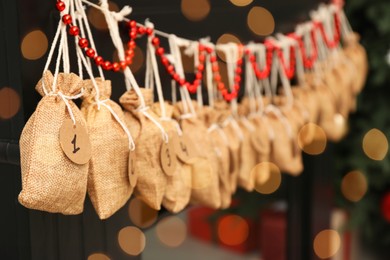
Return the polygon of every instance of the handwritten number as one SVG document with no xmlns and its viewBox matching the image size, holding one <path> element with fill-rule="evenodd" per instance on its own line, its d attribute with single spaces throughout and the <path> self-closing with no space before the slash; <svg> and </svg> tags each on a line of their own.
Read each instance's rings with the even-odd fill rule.
<svg viewBox="0 0 390 260">
<path fill-rule="evenodd" d="M 180 142 L 181 150 L 188 156 L 189 156 L 188 151 L 186 145 L 182 142 Z"/>
<path fill-rule="evenodd" d="M 171 157 L 169 151 L 168 147 L 167 149 L 166 147 L 166 152 L 168 160 L 168 167 L 171 167 Z"/>
<path fill-rule="evenodd" d="M 77 135 L 75 134 L 73 139 L 71 143 L 73 144 L 73 150 L 74 148 L 73 153 L 74 154 L 76 154 L 80 149 L 80 147 L 77 147 L 76 143 Z"/>
</svg>

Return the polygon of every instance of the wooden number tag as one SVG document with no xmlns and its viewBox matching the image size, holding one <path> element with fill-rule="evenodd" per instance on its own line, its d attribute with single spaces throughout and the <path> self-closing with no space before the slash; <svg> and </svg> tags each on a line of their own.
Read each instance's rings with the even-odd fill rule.
<svg viewBox="0 0 390 260">
<path fill-rule="evenodd" d="M 85 127 L 78 122 L 74 125 L 72 119 L 65 119 L 61 127 L 59 135 L 60 143 L 62 149 L 66 156 L 73 162 L 80 165 L 85 164 L 90 160 L 91 156 L 91 145 L 88 134 Z"/>
<path fill-rule="evenodd" d="M 177 160 L 175 152 L 175 147 L 173 142 L 169 141 L 168 143 L 164 142 L 162 143 L 160 155 L 161 165 L 164 171 L 168 176 L 172 176 L 175 172 L 177 164 Z"/>
<path fill-rule="evenodd" d="M 177 136 L 177 138 L 175 138 L 175 148 L 177 157 L 183 162 L 186 163 L 190 163 L 191 159 L 196 156 L 195 148 L 194 144 L 192 142 L 189 138 L 184 135 L 180 136 Z"/>
<path fill-rule="evenodd" d="M 130 151 L 129 154 L 128 169 L 128 173 L 130 185 L 133 189 L 135 187 L 137 183 L 138 177 L 135 173 L 135 151 Z"/>
</svg>

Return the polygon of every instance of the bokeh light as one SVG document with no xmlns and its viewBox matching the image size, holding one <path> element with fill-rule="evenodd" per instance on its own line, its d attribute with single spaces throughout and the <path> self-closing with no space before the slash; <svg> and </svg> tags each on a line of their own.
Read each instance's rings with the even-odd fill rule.
<svg viewBox="0 0 390 260">
<path fill-rule="evenodd" d="M 16 115 L 20 108 L 20 97 L 18 93 L 14 90 L 13 89 L 8 87 L 5 87 L 0 89 L 0 119 L 9 119 Z"/>
<path fill-rule="evenodd" d="M 369 130 L 365 135 L 363 139 L 363 150 L 365 153 L 370 159 L 380 161 L 384 159 L 387 154 L 388 150 L 388 146 L 389 146 L 387 138 L 383 132 L 378 129 L 374 128 L 374 129 Z"/>
<path fill-rule="evenodd" d="M 218 39 L 216 44 L 218 45 L 220 44 L 233 43 L 237 44 L 241 44 L 241 40 L 236 36 L 230 33 L 223 33 Z M 226 62 L 226 56 L 224 52 L 217 50 L 217 54 L 219 58 L 225 62 Z M 240 56 L 239 58 L 241 58 Z"/>
<path fill-rule="evenodd" d="M 366 193 L 368 188 L 368 185 L 366 177 L 361 172 L 357 171 L 353 171 L 344 176 L 342 180 L 341 189 L 342 193 L 346 199 L 347 199 L 353 202 L 357 202 L 361 200 Z"/>
<path fill-rule="evenodd" d="M 274 18 L 270 12 L 266 9 L 262 7 L 258 6 L 254 6 L 256 7 L 252 7 L 248 14 L 247 19 L 247 24 L 251 31 L 257 35 L 263 36 L 267 36 L 273 33 L 275 28 L 275 23 Z"/>
<path fill-rule="evenodd" d="M 246 6 L 252 3 L 254 1 L 252 0 L 230 0 L 231 3 L 237 6 L 241 7 Z"/>
<path fill-rule="evenodd" d="M 206 18 L 210 12 L 211 8 L 209 0 L 195 0 L 197 1 L 191 0 L 182 0 L 181 3 L 181 10 L 183 14 L 188 20 L 196 22 L 196 21 L 200 21 Z"/>
<path fill-rule="evenodd" d="M 268 162 L 263 162 L 255 166 L 256 168 L 254 178 L 255 176 L 255 187 L 256 191 L 262 194 L 271 194 L 273 193 L 280 187 L 281 183 L 281 179 L 282 179 L 280 170 L 275 164 Z"/>
<path fill-rule="evenodd" d="M 108 30 L 108 26 L 105 19 L 104 14 L 99 10 L 95 8 L 91 7 L 88 11 L 87 14 L 89 20 L 93 27 L 94 27 L 99 30 Z M 112 1 L 109 1 L 108 4 L 109 4 L 109 8 L 111 11 L 118 12 L 119 10 L 119 8 L 117 4 Z"/>
<path fill-rule="evenodd" d="M 341 241 L 339 233 L 334 230 L 323 230 L 317 234 L 314 240 L 313 247 L 315 252 L 318 257 L 322 259 L 326 259 L 331 257 L 335 255 L 339 250 L 341 246 Z"/>
<path fill-rule="evenodd" d="M 48 48 L 48 41 L 47 37 L 43 31 L 39 30 L 34 30 L 25 35 L 24 37 L 21 44 L 21 51 L 24 58 L 30 60 L 36 60 L 42 57 L 46 52 Z"/>
<path fill-rule="evenodd" d="M 155 223 L 157 219 L 158 215 L 157 211 L 151 208 L 145 203 L 141 200 L 135 198 L 130 201 L 128 210 L 129 216 L 132 222 L 137 226 L 141 228 L 145 228 L 149 227 Z"/>
<path fill-rule="evenodd" d="M 185 240 L 187 236 L 187 229 L 186 225 L 183 220 L 175 216 L 171 216 L 165 218 L 160 221 L 159 222 L 156 227 L 156 232 L 157 236 L 161 242 L 165 245 L 169 247 L 177 247 L 181 245 Z"/>
<path fill-rule="evenodd" d="M 312 155 L 318 155 L 324 152 L 326 148 L 327 144 L 327 139 L 325 131 L 320 127 L 317 125 L 313 123 L 308 123 L 301 128 L 298 135 L 298 144 L 301 149 L 306 153 Z M 310 138 L 312 134 L 313 138 Z M 307 143 L 307 140 L 311 141 Z"/>
<path fill-rule="evenodd" d="M 110 260 L 110 258 L 106 255 L 102 253 L 96 253 L 89 255 L 87 259 L 88 260 Z"/>
<path fill-rule="evenodd" d="M 144 234 L 141 230 L 136 227 L 130 226 L 126 227 L 125 227 L 119 231 L 118 236 L 118 240 L 120 248 L 126 253 L 130 255 L 136 256 L 143 252 L 146 243 L 146 239 Z"/>
<path fill-rule="evenodd" d="M 232 246 L 236 246 L 244 243 L 248 239 L 249 231 L 249 227 L 247 221 L 241 217 L 236 215 L 228 215 L 221 217 L 218 221 L 218 236 L 221 242 L 227 245 Z"/>
</svg>

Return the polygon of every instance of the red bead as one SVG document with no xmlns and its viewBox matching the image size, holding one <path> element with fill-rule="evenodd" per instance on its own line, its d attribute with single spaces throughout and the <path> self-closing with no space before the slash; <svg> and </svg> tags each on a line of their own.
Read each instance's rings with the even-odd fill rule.
<svg viewBox="0 0 390 260">
<path fill-rule="evenodd" d="M 228 94 L 225 94 L 224 97 L 227 102 L 229 102 L 233 99 L 232 95 Z"/>
<path fill-rule="evenodd" d="M 251 54 L 249 53 L 251 52 L 247 49 L 243 52 L 247 55 Z"/>
<path fill-rule="evenodd" d="M 134 55 L 134 51 L 131 49 L 127 50 L 126 51 L 126 55 L 130 57 L 133 57 Z"/>
<path fill-rule="evenodd" d="M 212 48 L 208 47 L 206 47 L 206 52 L 210 54 L 211 52 L 212 54 Z"/>
<path fill-rule="evenodd" d="M 175 72 L 172 76 L 175 81 L 178 82 L 180 81 L 180 76 L 176 73 Z"/>
<path fill-rule="evenodd" d="M 188 85 L 187 87 L 188 91 L 192 94 L 195 94 L 197 90 L 197 87 L 193 85 Z"/>
<path fill-rule="evenodd" d="M 193 83 L 194 86 L 197 87 L 200 85 L 200 80 L 196 79 Z"/>
<path fill-rule="evenodd" d="M 95 64 L 98 66 L 100 66 L 104 61 L 102 57 L 100 56 L 98 56 L 94 58 Z"/>
<path fill-rule="evenodd" d="M 135 39 L 137 36 L 137 31 L 136 30 L 134 31 L 132 30 L 129 35 L 131 39 Z"/>
<path fill-rule="evenodd" d="M 102 64 L 102 68 L 105 70 L 111 70 L 112 68 L 111 62 L 107 61 L 106 61 Z"/>
<path fill-rule="evenodd" d="M 223 96 L 227 95 L 228 93 L 226 89 L 223 89 L 220 91 Z"/>
<path fill-rule="evenodd" d="M 169 61 L 166 57 L 162 56 L 161 59 L 162 64 L 166 67 L 169 66 L 170 62 Z"/>
<path fill-rule="evenodd" d="M 156 51 L 158 55 L 162 56 L 163 55 L 165 51 L 164 48 L 160 47 L 156 50 Z M 149 27 L 148 29 L 150 29 Z"/>
<path fill-rule="evenodd" d="M 211 62 L 213 63 L 217 61 L 217 57 L 215 56 L 211 56 L 210 59 Z"/>
<path fill-rule="evenodd" d="M 242 68 L 238 67 L 237 67 L 235 71 L 237 74 L 241 74 L 242 72 Z"/>
<path fill-rule="evenodd" d="M 223 91 L 221 90 L 225 89 L 224 83 L 221 82 L 217 84 L 219 85 L 217 86 L 218 88 L 218 90 Z"/>
<path fill-rule="evenodd" d="M 204 63 L 205 59 L 205 55 L 201 54 L 200 56 L 199 54 L 199 61 L 202 63 Z"/>
<path fill-rule="evenodd" d="M 174 70 L 174 66 L 172 65 L 170 65 L 166 68 L 169 74 L 173 74 L 175 71 Z"/>
<path fill-rule="evenodd" d="M 252 62 L 256 62 L 256 56 L 254 55 L 250 55 L 249 60 Z"/>
<path fill-rule="evenodd" d="M 186 83 L 185 79 L 180 79 L 178 83 L 179 83 L 180 86 L 182 86 L 186 84 Z"/>
<path fill-rule="evenodd" d="M 128 23 L 131 28 L 133 28 L 137 26 L 136 21 L 133 20 Z"/>
<path fill-rule="evenodd" d="M 112 69 L 114 72 L 118 72 L 119 71 L 121 67 L 120 67 L 119 63 L 116 62 L 112 64 Z"/>
<path fill-rule="evenodd" d="M 221 82 L 221 75 L 220 74 L 216 74 L 214 77 L 215 81 L 219 82 L 220 80 Z"/>
<path fill-rule="evenodd" d="M 133 49 L 136 47 L 136 44 L 134 40 L 132 40 L 128 42 L 128 48 Z"/>
<path fill-rule="evenodd" d="M 237 60 L 237 65 L 242 65 L 243 61 L 242 62 L 242 58 L 241 58 Z"/>
<path fill-rule="evenodd" d="M 219 71 L 219 67 L 218 64 L 213 64 L 212 69 L 213 72 L 218 72 Z"/>
<path fill-rule="evenodd" d="M 143 27 L 138 27 L 138 33 L 142 35 L 143 34 L 145 34 L 145 28 Z"/>
<path fill-rule="evenodd" d="M 146 28 L 146 30 L 145 31 L 147 35 L 151 35 L 153 33 L 153 29 L 151 28 Z"/>
<path fill-rule="evenodd" d="M 127 66 L 127 65 L 126 61 L 120 61 L 120 63 L 119 63 L 122 70 L 125 70 Z"/>
<path fill-rule="evenodd" d="M 205 46 L 204 46 L 201 44 L 199 44 L 199 51 L 201 52 L 205 50 Z"/>
<path fill-rule="evenodd" d="M 240 85 L 236 84 L 234 86 L 234 90 L 239 91 L 240 89 Z"/>
<path fill-rule="evenodd" d="M 71 15 L 67 14 L 66 14 L 62 16 L 62 19 L 63 23 L 67 25 L 72 23 L 72 19 Z"/>
<path fill-rule="evenodd" d="M 93 58 L 94 57 L 96 53 L 95 52 L 92 48 L 88 48 L 86 51 L 86 55 L 91 58 Z"/>
<path fill-rule="evenodd" d="M 201 80 L 203 77 L 203 73 L 199 72 L 197 73 L 196 74 L 196 79 Z"/>
<path fill-rule="evenodd" d="M 160 45 L 160 39 L 156 37 L 154 37 L 151 42 L 152 42 L 152 44 L 156 47 Z"/>
<path fill-rule="evenodd" d="M 72 26 L 71 28 L 70 26 L 69 33 L 70 35 L 75 36 L 79 35 L 79 28 L 76 26 Z"/>
<path fill-rule="evenodd" d="M 78 44 L 83 50 L 85 48 L 88 47 L 89 43 L 87 39 L 83 38 L 80 38 Z"/>
<path fill-rule="evenodd" d="M 198 66 L 198 70 L 202 72 L 204 69 L 204 65 L 203 64 L 199 64 Z"/>
<path fill-rule="evenodd" d="M 59 1 L 56 3 L 56 7 L 58 11 L 62 12 L 64 10 L 66 6 L 64 2 L 60 1 Z"/>
<path fill-rule="evenodd" d="M 126 64 L 128 65 L 132 64 L 132 57 L 130 56 L 126 56 L 125 59 Z"/>
<path fill-rule="evenodd" d="M 235 75 L 234 81 L 237 83 L 241 82 L 241 77 L 237 75 L 236 77 Z"/>
</svg>

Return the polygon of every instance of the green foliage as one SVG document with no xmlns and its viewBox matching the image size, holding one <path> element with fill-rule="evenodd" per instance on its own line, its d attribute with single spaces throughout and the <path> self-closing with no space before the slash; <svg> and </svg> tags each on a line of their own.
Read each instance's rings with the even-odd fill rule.
<svg viewBox="0 0 390 260">
<path fill-rule="evenodd" d="M 352 218 L 350 223 L 351 227 L 359 227 L 365 244 L 376 250 L 380 250 L 390 246 L 390 224 L 383 219 L 381 212 L 381 201 L 385 192 L 390 190 L 390 155 L 386 156 L 384 160 L 379 162 L 370 160 L 362 150 L 362 141 L 365 133 L 372 128 L 378 128 L 388 137 L 390 137 L 390 88 L 390 67 L 386 60 L 390 49 L 390 0 L 349 0 L 346 5 L 347 14 L 353 27 L 361 36 L 361 41 L 368 53 L 370 69 L 366 85 L 358 100 L 358 111 L 350 118 L 350 132 L 346 139 L 340 143 L 337 156 L 338 160 L 337 166 L 341 176 L 337 183 L 338 190 L 340 190 L 341 177 L 349 171 L 357 169 L 365 173 L 370 187 L 365 197 L 359 203 L 351 203 L 346 201 L 339 191 L 338 203 L 349 210 Z"/>
</svg>

